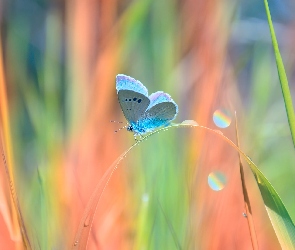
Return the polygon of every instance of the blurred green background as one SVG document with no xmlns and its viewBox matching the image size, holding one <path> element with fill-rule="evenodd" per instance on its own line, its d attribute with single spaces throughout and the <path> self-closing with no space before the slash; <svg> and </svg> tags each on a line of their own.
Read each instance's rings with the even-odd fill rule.
<svg viewBox="0 0 295 250">
<path fill-rule="evenodd" d="M 295 199 L 294 195 L 295 155 L 280 87 L 263 1 L 227 0 L 182 0 L 136 0 L 132 1 L 74 0 L 5 0 L 0 2 L 1 66 L 1 102 L 1 129 L 10 170 L 12 174 L 31 248 L 36 249 L 70 249 L 84 209 L 94 189 L 107 169 L 120 154 L 134 143 L 133 135 L 124 130 L 114 134 L 121 124 L 110 123 L 110 119 L 126 122 L 117 100 L 115 78 L 118 73 L 127 74 L 141 81 L 148 89 L 150 94 L 159 90 L 169 93 L 180 107 L 175 123 L 190 119 L 210 128 L 218 129 L 212 119 L 215 110 L 223 108 L 231 112 L 232 124 L 221 131 L 232 140 L 236 142 L 234 115 L 236 110 L 241 148 L 257 165 L 277 190 L 294 221 L 295 218 Z M 247 223 L 243 216 L 244 206 L 239 173 L 238 153 L 215 136 L 193 129 L 172 129 L 152 136 L 133 149 L 120 163 L 104 192 L 98 206 L 87 249 L 249 249 L 251 243 Z M 270 0 L 269 4 L 291 91 L 294 97 L 295 63 L 294 43 L 295 5 L 291 0 L 277 1 Z M 1 249 L 23 249 L 23 245 L 15 218 L 3 166 L 1 174 L 0 241 Z M 246 175 L 260 249 L 278 249 L 279 245 L 266 213 L 253 177 L 248 169 Z M 216 192 L 209 188 L 207 181 L 208 174 L 220 170 L 228 179 L 223 190 Z M 4 113 L 6 97 L 8 115 Z"/>
</svg>

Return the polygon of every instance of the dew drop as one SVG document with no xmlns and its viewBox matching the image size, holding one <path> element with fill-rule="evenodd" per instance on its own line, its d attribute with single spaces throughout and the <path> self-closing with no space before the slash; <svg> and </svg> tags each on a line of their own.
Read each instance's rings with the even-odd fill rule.
<svg viewBox="0 0 295 250">
<path fill-rule="evenodd" d="M 213 171 L 215 172 L 211 172 L 208 177 L 208 183 L 210 188 L 215 191 L 219 191 L 223 189 L 225 186 L 227 181 L 225 176 L 222 172 L 218 171 Z"/>
<path fill-rule="evenodd" d="M 223 135 L 223 133 L 219 130 L 213 130 L 219 134 Z"/>
<path fill-rule="evenodd" d="M 242 212 L 243 217 L 247 218 L 247 214 L 243 212 L 243 214 Z"/>
<path fill-rule="evenodd" d="M 88 227 L 90 223 L 90 213 L 89 213 L 86 218 L 84 222 L 84 227 Z"/>
<path fill-rule="evenodd" d="M 213 115 L 213 120 L 216 126 L 221 127 L 219 128 L 224 128 L 228 127 L 231 123 L 231 118 L 232 120 L 231 114 L 228 110 L 224 109 L 219 109 L 215 111 Z"/>
<path fill-rule="evenodd" d="M 180 124 L 185 125 L 194 125 L 192 127 L 195 125 L 196 126 L 200 125 L 195 121 L 193 120 L 186 120 L 184 121 Z"/>
<path fill-rule="evenodd" d="M 75 241 L 74 244 L 74 246 L 77 246 L 78 245 L 78 241 Z"/>
</svg>

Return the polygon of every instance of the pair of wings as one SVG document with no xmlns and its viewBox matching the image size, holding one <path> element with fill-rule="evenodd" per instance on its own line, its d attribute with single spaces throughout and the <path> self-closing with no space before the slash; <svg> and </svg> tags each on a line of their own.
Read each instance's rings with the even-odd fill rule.
<svg viewBox="0 0 295 250">
<path fill-rule="evenodd" d="M 148 92 L 145 86 L 141 82 L 136 80 L 131 77 L 125 75 L 119 74 L 116 78 L 116 87 L 118 95 L 119 102 L 122 110 L 125 116 L 129 123 L 138 123 L 142 122 L 148 127 L 158 127 L 164 125 L 175 118 L 178 112 L 178 106 L 167 93 L 159 91 L 148 96 Z"/>
</svg>

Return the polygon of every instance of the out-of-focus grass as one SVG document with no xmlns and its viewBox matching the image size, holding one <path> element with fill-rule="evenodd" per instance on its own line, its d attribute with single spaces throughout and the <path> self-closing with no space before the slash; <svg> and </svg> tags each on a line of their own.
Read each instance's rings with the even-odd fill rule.
<svg viewBox="0 0 295 250">
<path fill-rule="evenodd" d="M 216 108 L 224 107 L 232 111 L 237 110 L 240 126 L 241 146 L 265 174 L 281 196 L 294 219 L 295 201 L 292 195 L 294 154 L 279 88 L 277 75 L 269 41 L 254 34 L 260 23 L 266 23 L 266 19 L 253 21 L 250 30 L 244 27 L 251 19 L 251 11 L 247 12 L 246 4 L 241 1 L 163 1 L 142 0 L 138 1 L 66 1 L 48 3 L 31 0 L 26 0 L 26 7 L 17 2 L 5 2 L 1 21 L 5 72 L 11 122 L 12 150 L 14 154 L 14 174 L 17 192 L 30 240 L 34 249 L 68 249 L 73 243 L 74 235 L 91 194 L 106 170 L 119 155 L 134 142 L 133 136 L 125 131 L 115 134 L 117 126 L 109 120 L 124 120 L 115 92 L 115 75 L 119 73 L 128 74 L 141 81 L 148 87 L 150 93 L 160 90 L 168 92 L 179 105 L 180 111 L 176 121 L 195 119 L 199 124 L 214 128 L 212 115 Z M 89 249 L 206 249 L 248 249 L 251 244 L 246 219 L 241 215 L 244 211 L 237 153 L 218 139 L 206 133 L 170 130 L 153 136 L 136 147 L 120 164 L 106 188 L 98 206 L 89 240 Z M 258 241 L 261 248 L 276 250 L 279 246 L 252 177 L 246 173 Z M 226 186 L 221 192 L 215 192 L 208 188 L 207 180 L 208 174 L 216 169 L 225 173 L 228 181 Z M 291 51 L 290 39 L 286 34 L 283 46 L 283 55 Z M 222 132 L 234 141 L 235 132 L 232 125 Z M 288 67 L 291 71 L 293 61 L 290 54 Z M 0 244 L 7 245 L 10 239 L 4 239 Z M 285 30 L 289 32 L 289 26 L 284 24 Z M 236 26 L 240 32 L 235 36 Z"/>
<path fill-rule="evenodd" d="M 2 215 L 1 220 L 2 218 L 1 224 L 5 225 L 1 229 L 1 234 L 5 242 L 7 247 L 12 247 L 14 244 L 10 241 L 14 240 L 16 246 L 29 245 L 25 227 L 22 218 L 22 213 L 19 207 L 19 203 L 18 198 L 15 191 L 15 185 L 13 173 L 13 161 L 12 142 L 10 134 L 10 120 L 8 108 L 7 92 L 5 84 L 4 67 L 3 63 L 2 50 L 2 44 L 0 40 L 0 108 L 1 106 L 0 114 L 1 134 L 0 138 L 1 142 L 1 157 L 2 155 L 1 170 L 2 176 L 1 181 L 1 185 L 3 188 L 1 190 L 1 196 L 2 205 L 0 210 Z M 6 238 L 8 234 L 10 237 L 12 239 L 7 242 Z M 21 237 L 23 237 L 23 242 L 21 242 Z"/>
</svg>

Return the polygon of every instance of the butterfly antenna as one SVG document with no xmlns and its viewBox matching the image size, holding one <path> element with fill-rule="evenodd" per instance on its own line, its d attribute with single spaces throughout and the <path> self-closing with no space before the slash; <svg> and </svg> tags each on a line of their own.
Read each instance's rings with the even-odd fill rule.
<svg viewBox="0 0 295 250">
<path fill-rule="evenodd" d="M 128 122 L 124 127 L 122 127 L 117 130 L 115 130 L 115 134 L 116 133 L 121 130 L 128 127 L 129 126 Z M 116 121 L 112 120 L 110 120 L 110 122 L 117 123 L 121 123 L 121 124 L 125 122 Z"/>
<path fill-rule="evenodd" d="M 124 123 L 119 121 L 110 120 L 110 122 L 117 123 Z"/>
<path fill-rule="evenodd" d="M 115 134 L 116 133 L 123 129 L 128 127 L 128 123 L 126 126 L 122 127 L 117 130 L 115 130 Z"/>
</svg>

